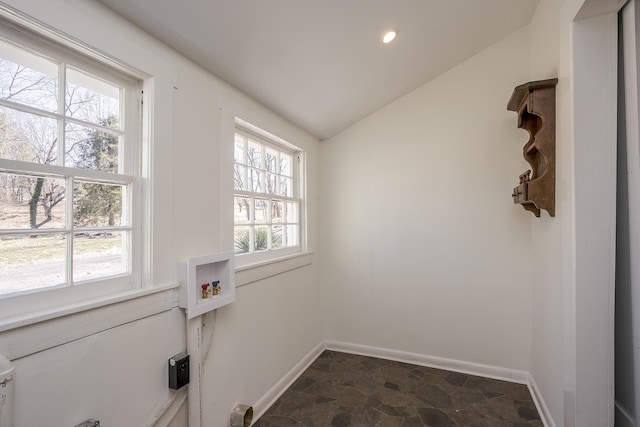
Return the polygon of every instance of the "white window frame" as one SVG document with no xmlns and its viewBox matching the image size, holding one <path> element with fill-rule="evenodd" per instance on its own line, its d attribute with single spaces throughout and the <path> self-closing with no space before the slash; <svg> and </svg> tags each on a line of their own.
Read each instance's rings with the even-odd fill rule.
<svg viewBox="0 0 640 427">
<path fill-rule="evenodd" d="M 241 197 L 288 201 L 296 202 L 298 206 L 297 222 L 290 224 L 296 224 L 298 228 L 297 245 L 280 248 L 271 248 L 261 251 L 235 254 L 236 269 L 269 262 L 300 254 L 306 250 L 305 196 L 305 156 L 303 151 L 298 147 L 278 137 L 241 120 L 236 119 L 232 143 L 235 148 L 235 134 L 239 134 L 252 140 L 263 146 L 291 155 L 292 165 L 293 192 L 291 197 L 246 191 L 236 190 L 234 184 L 233 199 L 233 206 L 235 210 L 235 197 Z M 249 246 L 253 247 L 253 237 Z M 235 231 L 236 226 L 235 220 L 233 226 Z M 236 162 L 234 158 L 234 172 Z M 235 249 L 235 237 L 234 239 L 234 251 Z M 264 159 L 264 149 L 262 158 Z"/>
<path fill-rule="evenodd" d="M 142 243 L 144 232 L 141 219 L 148 216 L 148 203 L 143 199 L 142 170 L 150 169 L 144 164 L 142 129 L 142 90 L 144 77 L 124 68 L 120 64 L 112 63 L 103 56 L 100 61 L 95 59 L 96 55 L 86 47 L 72 43 L 63 44 L 53 41 L 55 35 L 47 36 L 36 33 L 0 16 L 0 38 L 9 43 L 23 47 L 40 55 L 68 65 L 117 85 L 124 89 L 125 96 L 121 104 L 121 119 L 124 124 L 121 134 L 126 142 L 120 146 L 121 167 L 118 174 L 65 167 L 61 164 L 48 165 L 0 159 L 0 168 L 3 172 L 60 178 L 65 180 L 68 194 L 70 190 L 69 184 L 76 178 L 102 183 L 125 185 L 125 205 L 130 209 L 122 214 L 128 216 L 128 225 L 119 228 L 130 233 L 126 243 L 128 255 L 127 274 L 77 283 L 68 283 L 54 287 L 0 295 L 0 324 L 9 319 L 17 319 L 37 313 L 41 316 L 45 313 L 76 306 L 110 296 L 120 295 L 141 287 L 143 282 L 143 267 L 150 254 L 142 252 L 149 246 Z M 35 233 L 48 233 L 52 232 L 73 233 L 71 222 L 73 201 L 71 197 L 65 197 L 67 222 L 64 229 L 56 230 L 47 229 Z M 35 112 L 33 108 L 8 101 L 0 101 L 1 105 L 20 111 Z M 51 118 L 60 119 L 60 113 L 51 113 Z M 13 231 L 6 231 L 1 234 L 20 234 Z M 67 257 L 72 255 L 68 246 Z"/>
</svg>

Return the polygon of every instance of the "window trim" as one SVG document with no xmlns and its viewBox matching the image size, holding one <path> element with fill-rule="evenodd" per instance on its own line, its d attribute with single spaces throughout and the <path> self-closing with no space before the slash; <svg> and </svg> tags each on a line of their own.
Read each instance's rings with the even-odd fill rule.
<svg viewBox="0 0 640 427">
<path fill-rule="evenodd" d="M 61 345 L 138 320 L 177 308 L 179 299 L 179 283 L 175 282 L 164 285 L 125 291 L 110 294 L 103 297 L 86 299 L 76 303 L 71 302 L 35 312 L 0 319 L 0 353 L 11 360 L 26 356 Z"/>
<path fill-rule="evenodd" d="M 308 251 L 301 252 L 292 254 L 238 267 L 236 267 L 236 274 L 235 279 L 236 287 L 240 287 L 274 276 L 296 269 L 304 267 L 313 263 L 314 252 Z"/>
<path fill-rule="evenodd" d="M 298 203 L 298 244 L 294 246 L 266 250 L 258 252 L 242 253 L 235 253 L 236 272 L 256 267 L 260 267 L 306 254 L 307 250 L 306 201 L 306 161 L 305 152 L 300 148 L 235 116 L 234 126 L 232 135 L 234 139 L 236 133 L 253 139 L 257 142 L 273 149 L 291 154 L 294 165 L 292 169 L 293 191 L 293 197 L 274 195 L 235 190 L 232 180 L 232 195 L 234 200 L 237 194 L 259 198 L 271 198 L 294 201 Z M 234 230 L 236 225 L 234 220 L 232 224 Z M 231 161 L 236 165 L 233 155 Z M 232 142 L 232 147 L 235 147 L 235 142 Z"/>
<path fill-rule="evenodd" d="M 0 326 L 10 323 L 10 319 L 21 318 L 37 318 L 44 313 L 63 312 L 66 307 L 80 307 L 85 303 L 90 307 L 96 301 L 118 299 L 118 295 L 133 295 L 147 291 L 142 288 L 150 285 L 152 259 L 151 246 L 151 214 L 152 188 L 150 184 L 152 151 L 149 142 L 152 131 L 151 112 L 151 102 L 143 104 L 144 90 L 153 93 L 152 77 L 78 41 L 0 6 L 0 37 L 4 41 L 84 72 L 124 88 L 127 92 L 121 103 L 123 129 L 115 132 L 124 136 L 126 142 L 123 148 L 124 163 L 122 173 L 114 174 L 97 171 L 75 169 L 57 165 L 44 165 L 0 159 L 0 167 L 23 175 L 41 173 L 58 177 L 70 176 L 69 169 L 74 171 L 72 175 L 106 183 L 124 184 L 132 191 L 128 193 L 131 223 L 126 227 L 130 233 L 129 273 L 97 280 L 63 284 L 55 287 L 29 290 L 0 296 Z M 18 103 L 7 107 L 20 111 L 31 108 Z M 27 163 L 28 167 L 22 167 L 20 163 Z M 66 118 L 70 123 L 78 121 Z M 1 234 L 11 234 L 10 230 Z M 8 100 L 5 104 L 14 104 Z"/>
</svg>

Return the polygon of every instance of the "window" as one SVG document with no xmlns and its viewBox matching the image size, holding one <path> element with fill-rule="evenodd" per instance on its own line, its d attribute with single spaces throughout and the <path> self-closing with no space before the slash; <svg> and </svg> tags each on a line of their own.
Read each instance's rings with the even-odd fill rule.
<svg viewBox="0 0 640 427">
<path fill-rule="evenodd" d="M 54 43 L 0 21 L 0 297 L 54 288 L 68 288 L 78 284 L 117 285 L 124 289 L 132 287 L 136 281 L 134 265 L 139 264 L 140 244 L 140 144 L 140 81 Z"/>
<path fill-rule="evenodd" d="M 246 258 L 242 261 L 253 262 L 285 255 L 301 251 L 302 244 L 301 215 L 301 180 L 302 154 L 299 150 L 277 143 L 273 139 L 258 135 L 245 129 L 236 127 L 234 149 L 234 244 L 236 254 Z"/>
</svg>

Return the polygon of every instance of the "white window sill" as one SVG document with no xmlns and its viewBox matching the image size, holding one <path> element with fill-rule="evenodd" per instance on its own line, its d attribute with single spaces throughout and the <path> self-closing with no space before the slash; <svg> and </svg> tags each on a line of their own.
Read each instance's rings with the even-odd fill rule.
<svg viewBox="0 0 640 427">
<path fill-rule="evenodd" d="M 106 330 L 178 307 L 179 297 L 178 282 L 168 285 L 149 288 L 136 289 L 90 300 L 35 312 L 24 315 L 0 319 L 0 353 L 9 359 L 13 360 L 89 336 Z M 236 288 L 245 285 L 311 264 L 313 260 L 313 252 L 303 252 L 236 268 Z"/>
<path fill-rule="evenodd" d="M 277 275 L 295 269 L 311 264 L 313 261 L 313 252 L 304 252 L 291 255 L 289 255 L 278 258 L 239 267 L 236 268 L 236 274 L 235 278 L 236 288 Z"/>
<path fill-rule="evenodd" d="M 169 310 L 178 306 L 178 284 L 174 283 L 169 285 L 132 290 L 73 304 L 0 320 L 0 353 L 11 360 L 26 356 L 50 348 L 70 342 L 120 325 Z"/>
</svg>

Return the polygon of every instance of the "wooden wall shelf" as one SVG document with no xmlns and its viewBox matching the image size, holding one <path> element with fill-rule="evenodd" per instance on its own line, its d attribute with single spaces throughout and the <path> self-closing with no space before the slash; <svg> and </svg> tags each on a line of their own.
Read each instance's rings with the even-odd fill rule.
<svg viewBox="0 0 640 427">
<path fill-rule="evenodd" d="M 547 210 L 551 217 L 555 216 L 556 129 L 556 112 L 555 89 L 558 79 L 529 82 L 515 87 L 506 109 L 518 113 L 518 127 L 527 130 L 530 136 L 529 140 L 523 148 L 523 155 L 526 161 L 531 165 L 531 169 L 520 175 L 518 186 L 514 188 L 512 195 L 514 203 L 519 204 L 539 218 L 541 209 Z"/>
</svg>

